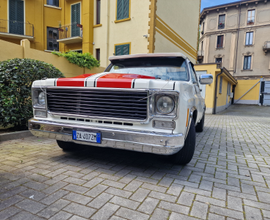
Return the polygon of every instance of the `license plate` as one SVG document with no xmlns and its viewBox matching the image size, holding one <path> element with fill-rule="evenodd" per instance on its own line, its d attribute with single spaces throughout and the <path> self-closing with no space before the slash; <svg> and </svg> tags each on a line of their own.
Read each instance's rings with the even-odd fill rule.
<svg viewBox="0 0 270 220">
<path fill-rule="evenodd" d="M 97 143 L 101 143 L 101 134 L 99 133 L 89 132 L 83 131 L 79 131 L 73 130 L 73 140 L 83 141 Z"/>
</svg>

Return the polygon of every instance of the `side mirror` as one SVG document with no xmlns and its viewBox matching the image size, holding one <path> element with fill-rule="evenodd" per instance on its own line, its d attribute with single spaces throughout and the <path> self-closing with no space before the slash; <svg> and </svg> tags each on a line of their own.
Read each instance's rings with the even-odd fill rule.
<svg viewBox="0 0 270 220">
<path fill-rule="evenodd" d="M 200 75 L 199 80 L 200 84 L 204 85 L 209 84 L 211 84 L 213 81 L 213 76 L 210 74 L 202 74 L 204 75 Z"/>
</svg>

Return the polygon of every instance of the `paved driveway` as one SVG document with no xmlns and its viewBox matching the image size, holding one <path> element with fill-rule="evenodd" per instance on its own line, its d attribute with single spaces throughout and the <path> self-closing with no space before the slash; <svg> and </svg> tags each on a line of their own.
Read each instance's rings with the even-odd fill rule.
<svg viewBox="0 0 270 220">
<path fill-rule="evenodd" d="M 33 137 L 0 143 L 0 219 L 20 219 L 24 220 L 41 219 L 69 219 L 73 220 L 86 219 L 111 219 L 115 220 L 126 219 L 136 220 L 141 219 L 168 219 L 172 220 L 187 219 L 251 219 L 255 220 L 270 219 L 270 107 L 260 107 L 232 106 L 230 109 L 218 115 L 207 115 L 205 131 L 197 135 L 197 146 L 194 158 L 187 166 L 173 166 L 165 157 L 110 149 L 98 149 L 89 148 L 73 153 L 65 153 L 57 147 L 55 141 Z"/>
</svg>

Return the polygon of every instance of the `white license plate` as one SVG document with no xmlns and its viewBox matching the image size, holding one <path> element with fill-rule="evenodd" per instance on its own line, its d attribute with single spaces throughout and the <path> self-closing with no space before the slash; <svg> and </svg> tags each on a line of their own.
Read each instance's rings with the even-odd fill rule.
<svg viewBox="0 0 270 220">
<path fill-rule="evenodd" d="M 79 131 L 73 130 L 73 140 L 83 141 L 97 143 L 101 143 L 101 134 L 99 133 L 89 132 L 83 131 Z"/>
</svg>

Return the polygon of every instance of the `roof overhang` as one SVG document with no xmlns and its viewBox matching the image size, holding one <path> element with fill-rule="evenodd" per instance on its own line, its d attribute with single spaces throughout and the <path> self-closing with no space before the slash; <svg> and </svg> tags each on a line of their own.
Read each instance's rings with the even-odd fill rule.
<svg viewBox="0 0 270 220">
<path fill-rule="evenodd" d="M 34 38 L 33 36 L 21 35 L 8 33 L 0 32 L 0 37 L 15 39 L 20 39 L 18 40 L 27 39 L 31 41 L 35 39 Z"/>
</svg>

